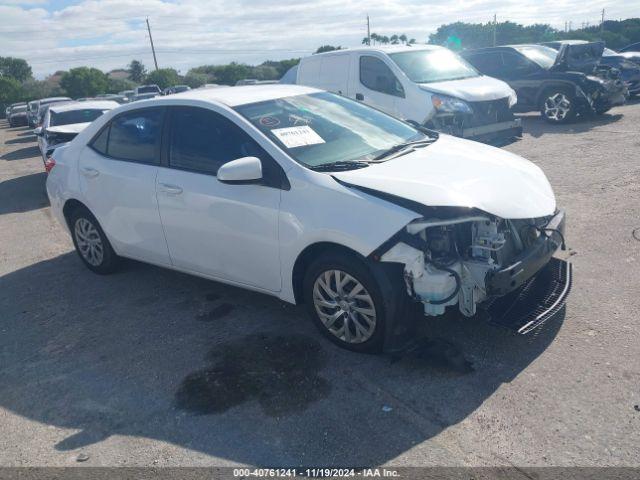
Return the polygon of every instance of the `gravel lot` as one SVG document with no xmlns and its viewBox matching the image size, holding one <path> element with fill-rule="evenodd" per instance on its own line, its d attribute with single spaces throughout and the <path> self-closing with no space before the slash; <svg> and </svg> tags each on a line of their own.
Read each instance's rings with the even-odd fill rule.
<svg viewBox="0 0 640 480">
<path fill-rule="evenodd" d="M 424 321 L 432 346 L 420 357 L 402 358 L 358 355 L 340 350 L 321 338 L 302 310 L 269 297 L 134 262 L 115 275 L 103 277 L 90 273 L 77 258 L 66 232 L 52 219 L 44 187 L 45 177 L 35 140 L 27 129 L 0 124 L 0 433 L 0 466 L 77 466 L 78 455 L 88 455 L 82 466 L 210 466 L 249 465 L 370 466 L 483 465 L 640 466 L 640 267 L 640 243 L 631 233 L 640 226 L 640 102 L 615 109 L 601 117 L 559 127 L 546 125 L 536 116 L 524 116 L 525 138 L 506 147 L 540 165 L 549 177 L 561 205 L 569 212 L 567 241 L 573 255 L 575 282 L 566 311 L 536 335 L 519 337 L 476 320 L 452 318 Z"/>
</svg>

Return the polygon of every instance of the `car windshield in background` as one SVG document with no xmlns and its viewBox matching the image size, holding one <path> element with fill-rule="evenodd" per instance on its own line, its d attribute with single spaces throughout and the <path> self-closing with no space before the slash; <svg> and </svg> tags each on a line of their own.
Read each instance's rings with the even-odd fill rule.
<svg viewBox="0 0 640 480">
<path fill-rule="evenodd" d="M 11 113 L 15 113 L 26 112 L 27 108 L 27 106 L 16 106 L 11 109 Z"/>
<path fill-rule="evenodd" d="M 50 121 L 50 126 L 56 126 L 91 122 L 103 114 L 105 110 L 97 109 L 84 109 L 80 110 L 74 110 L 55 113 L 57 112 L 51 112 Z"/>
<path fill-rule="evenodd" d="M 138 90 L 138 94 L 149 93 L 157 93 L 158 91 L 158 87 L 154 86 L 148 86 L 146 87 L 139 87 Z"/>
<path fill-rule="evenodd" d="M 514 48 L 525 56 L 545 69 L 549 69 L 554 65 L 558 52 L 550 47 L 542 46 L 535 46 L 519 46 Z"/>
<path fill-rule="evenodd" d="M 297 161 L 311 168 L 338 162 L 363 161 L 372 160 L 380 153 L 405 142 L 427 138 L 424 134 L 404 123 L 378 111 L 355 102 L 333 94 L 324 92 L 283 98 L 239 106 L 235 109 Z"/>
<path fill-rule="evenodd" d="M 445 49 L 437 49 L 435 50 L 419 50 L 407 52 L 393 53 L 389 55 L 398 66 L 413 82 L 420 83 L 425 83 L 464 79 L 479 76 L 479 73 L 469 64 L 455 53 Z"/>
</svg>

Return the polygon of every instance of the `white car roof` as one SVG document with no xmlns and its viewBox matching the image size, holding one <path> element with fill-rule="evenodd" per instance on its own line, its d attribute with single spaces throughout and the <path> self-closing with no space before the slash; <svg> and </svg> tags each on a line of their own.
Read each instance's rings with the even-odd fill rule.
<svg viewBox="0 0 640 480">
<path fill-rule="evenodd" d="M 410 46 L 408 45 L 398 44 L 398 45 L 358 47 L 335 50 L 312 55 L 312 57 L 340 54 L 346 52 L 377 52 L 389 54 L 416 51 L 423 51 L 440 50 L 446 48 L 436 45 L 421 44 L 419 45 L 414 44 Z"/>
<path fill-rule="evenodd" d="M 147 105 L 152 104 L 173 103 L 173 101 L 178 99 L 201 100 L 221 103 L 229 107 L 293 96 L 320 92 L 320 90 L 314 88 L 295 85 L 275 84 L 270 84 L 266 85 L 256 85 L 225 87 L 206 89 L 195 89 L 165 97 L 161 97 L 143 102 Z"/>
<path fill-rule="evenodd" d="M 120 106 L 120 104 L 114 101 L 106 100 L 97 100 L 95 101 L 73 102 L 55 104 L 50 106 L 49 110 L 53 112 L 58 113 L 69 111 L 78 110 L 92 109 L 109 110 Z"/>
</svg>

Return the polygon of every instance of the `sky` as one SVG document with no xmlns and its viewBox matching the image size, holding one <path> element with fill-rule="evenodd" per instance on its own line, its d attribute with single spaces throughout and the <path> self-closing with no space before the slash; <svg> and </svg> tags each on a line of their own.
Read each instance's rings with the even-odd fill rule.
<svg viewBox="0 0 640 480">
<path fill-rule="evenodd" d="M 192 66 L 233 62 L 256 64 L 268 59 L 276 60 L 308 55 L 321 45 L 358 46 L 366 33 L 366 15 L 370 15 L 372 32 L 387 36 L 404 33 L 424 43 L 439 25 L 458 21 L 483 23 L 492 20 L 495 12 L 499 22 L 508 20 L 524 24 L 547 23 L 561 29 L 568 20 L 576 28 L 584 22 L 598 23 L 604 7 L 607 20 L 640 16 L 640 0 L 430 0 L 378 0 L 369 2 L 350 0 L 59 0 L 0 0 L 0 56 L 24 57 L 31 65 L 37 79 L 56 71 L 84 65 L 96 67 L 105 71 L 125 67 L 133 59 L 140 59 L 149 69 L 153 62 L 145 20 L 149 19 L 159 67 L 174 67 L 184 74 Z"/>
</svg>

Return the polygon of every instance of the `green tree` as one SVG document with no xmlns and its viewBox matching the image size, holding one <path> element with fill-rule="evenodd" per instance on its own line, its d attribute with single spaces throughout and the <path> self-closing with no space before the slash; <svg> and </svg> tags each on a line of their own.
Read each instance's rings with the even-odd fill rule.
<svg viewBox="0 0 640 480">
<path fill-rule="evenodd" d="M 31 78 L 32 78 L 32 70 L 28 63 L 23 59 L 11 57 L 0 57 L 0 76 L 11 77 L 15 79 L 19 82 L 23 82 Z"/>
<path fill-rule="evenodd" d="M 176 85 L 181 82 L 181 78 L 177 71 L 171 68 L 162 68 L 164 69 L 159 69 L 152 72 L 147 75 L 145 81 L 146 83 L 158 85 L 162 90 L 170 86 Z"/>
<path fill-rule="evenodd" d="M 106 93 L 109 85 L 107 75 L 98 69 L 86 67 L 78 67 L 64 73 L 60 82 L 60 86 L 66 91 L 68 95 L 74 98 L 83 97 L 91 97 L 101 93 Z"/>
<path fill-rule="evenodd" d="M 190 71 L 183 77 L 183 82 L 187 85 L 192 88 L 197 88 L 207 83 L 210 83 L 210 78 L 208 74 L 204 73 L 199 73 Z"/>
<path fill-rule="evenodd" d="M 390 43 L 393 44 L 398 44 L 399 42 L 399 36 L 396 34 L 395 34 L 390 37 Z"/>
<path fill-rule="evenodd" d="M 64 93 L 58 83 L 45 80 L 38 80 L 30 79 L 23 83 L 22 86 L 24 93 L 25 99 L 30 101 L 36 99 L 56 96 L 60 96 Z"/>
<path fill-rule="evenodd" d="M 407 44 L 408 39 L 407 35 L 403 33 L 399 37 L 399 39 L 402 43 Z"/>
<path fill-rule="evenodd" d="M 137 84 L 132 81 L 127 79 L 108 78 L 108 82 L 107 93 L 118 93 L 122 91 L 129 90 L 133 90 Z"/>
<path fill-rule="evenodd" d="M 19 82 L 15 79 L 11 77 L 0 77 L 0 107 L 3 111 L 3 115 L 6 106 L 16 102 L 25 100 L 23 91 Z"/>
<path fill-rule="evenodd" d="M 140 61 L 136 60 L 132 60 L 128 66 L 127 71 L 128 69 L 130 79 L 134 82 L 140 84 L 144 82 L 147 72 L 145 67 Z"/>
<path fill-rule="evenodd" d="M 323 45 L 319 47 L 318 48 L 314 53 L 320 53 L 338 50 L 342 49 L 342 47 L 340 46 L 334 47 L 336 46 L 328 45 Z"/>
</svg>

